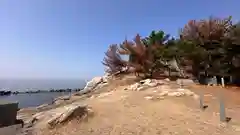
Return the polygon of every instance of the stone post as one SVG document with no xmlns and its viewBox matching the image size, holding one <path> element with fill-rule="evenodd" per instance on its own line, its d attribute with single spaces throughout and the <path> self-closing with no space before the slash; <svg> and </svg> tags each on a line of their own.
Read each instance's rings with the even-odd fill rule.
<svg viewBox="0 0 240 135">
<path fill-rule="evenodd" d="M 223 76 L 221 79 L 222 87 L 225 87 L 225 84 Z"/>
</svg>

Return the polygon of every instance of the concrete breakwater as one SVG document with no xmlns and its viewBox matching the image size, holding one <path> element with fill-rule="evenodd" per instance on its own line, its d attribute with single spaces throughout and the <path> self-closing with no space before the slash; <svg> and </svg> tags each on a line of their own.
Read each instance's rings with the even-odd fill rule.
<svg viewBox="0 0 240 135">
<path fill-rule="evenodd" d="M 75 89 L 71 89 L 69 88 L 67 89 L 57 89 L 43 90 L 29 91 L 12 91 L 14 92 L 10 91 L 0 91 L 0 96 L 9 96 L 13 94 L 13 95 L 22 94 L 28 94 L 41 93 L 60 92 L 77 92 L 82 90 L 82 88 Z"/>
</svg>

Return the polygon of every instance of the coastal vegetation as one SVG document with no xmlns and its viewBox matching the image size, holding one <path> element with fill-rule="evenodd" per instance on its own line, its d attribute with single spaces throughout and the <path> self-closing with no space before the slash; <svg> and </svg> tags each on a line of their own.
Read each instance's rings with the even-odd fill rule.
<svg viewBox="0 0 240 135">
<path fill-rule="evenodd" d="M 106 72 L 112 74 L 135 73 L 136 76 L 140 76 L 146 78 L 176 77 L 189 78 L 201 81 L 201 78 L 211 78 L 215 77 L 219 80 L 222 76 L 226 81 L 226 82 L 239 84 L 240 72 L 240 23 L 234 23 L 231 16 L 225 18 L 211 17 L 201 20 L 191 20 L 179 31 L 179 37 L 175 38 L 172 37 L 168 34 L 161 30 L 157 31 L 152 31 L 148 37 L 141 37 L 138 33 L 132 41 L 126 39 L 120 44 L 113 44 L 109 46 L 102 63 L 106 66 Z M 127 55 L 129 59 L 124 61 L 121 57 L 123 55 Z"/>
</svg>

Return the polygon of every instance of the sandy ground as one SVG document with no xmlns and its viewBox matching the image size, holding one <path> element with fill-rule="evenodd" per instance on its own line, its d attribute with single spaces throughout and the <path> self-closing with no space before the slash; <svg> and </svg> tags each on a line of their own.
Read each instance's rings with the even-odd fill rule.
<svg viewBox="0 0 240 135">
<path fill-rule="evenodd" d="M 232 117 L 232 120 L 228 123 L 221 123 L 219 120 L 219 106 L 217 98 L 217 89 L 213 90 L 203 89 L 202 86 L 195 86 L 190 88 L 197 93 L 202 92 L 205 96 L 204 103 L 210 106 L 205 111 L 199 110 L 199 102 L 191 97 L 167 97 L 163 99 L 148 100 L 143 97 L 154 95 L 158 93 L 158 89 L 156 88 L 143 91 L 137 91 L 123 90 L 124 86 L 120 85 L 113 85 L 105 91 L 112 91 L 99 94 L 102 96 L 93 96 L 83 101 L 91 107 L 94 112 L 94 115 L 83 121 L 83 120 L 74 119 L 64 125 L 59 126 L 51 130 L 42 130 L 35 133 L 38 135 L 131 135 L 204 135 L 240 135 L 240 118 L 237 114 L 239 111 L 238 105 L 240 101 L 235 92 L 226 91 L 225 97 L 227 109 L 226 110 L 228 116 Z"/>
</svg>

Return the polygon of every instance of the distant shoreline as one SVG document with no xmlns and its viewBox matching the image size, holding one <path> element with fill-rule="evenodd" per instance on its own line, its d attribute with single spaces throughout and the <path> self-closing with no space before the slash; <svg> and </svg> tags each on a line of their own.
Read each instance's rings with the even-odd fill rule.
<svg viewBox="0 0 240 135">
<path fill-rule="evenodd" d="M 67 92 L 77 92 L 83 90 L 83 88 L 73 89 L 68 88 L 66 89 L 58 89 L 44 90 L 29 91 L 0 91 L 0 96 L 7 96 L 21 94 L 27 94 L 42 93 L 52 93 Z"/>
</svg>

